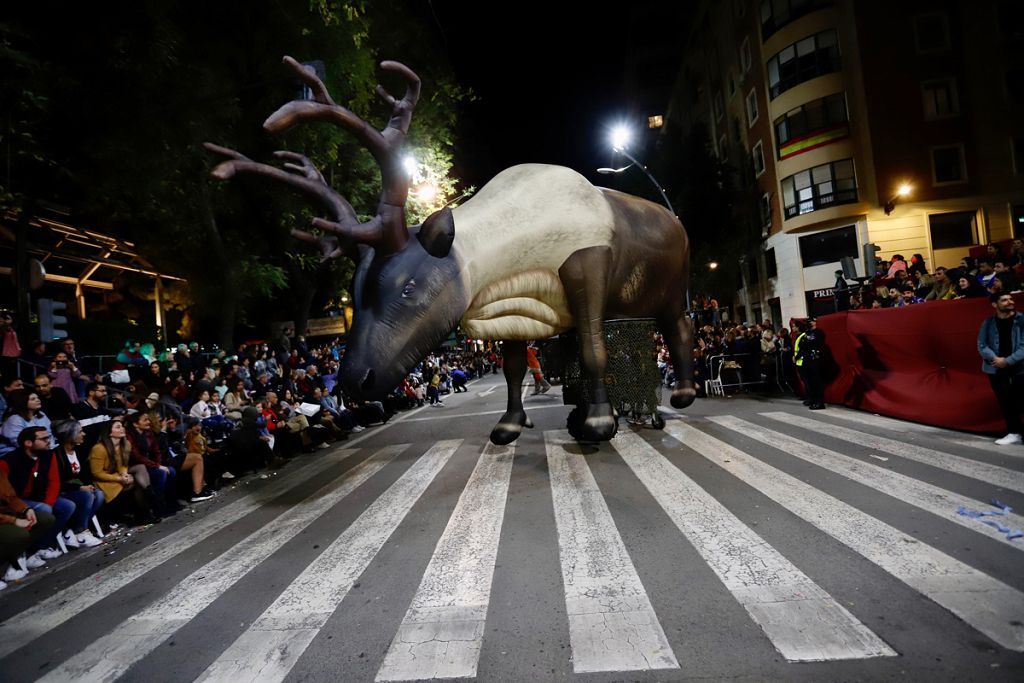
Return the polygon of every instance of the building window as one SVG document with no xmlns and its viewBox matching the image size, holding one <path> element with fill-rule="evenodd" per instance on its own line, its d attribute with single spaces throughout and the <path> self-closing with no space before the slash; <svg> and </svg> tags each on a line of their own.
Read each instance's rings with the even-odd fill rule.
<svg viewBox="0 0 1024 683">
<path fill-rule="evenodd" d="M 762 142 L 759 140 L 753 147 L 751 152 L 755 178 L 760 177 L 765 171 L 765 164 L 764 160 Z"/>
<path fill-rule="evenodd" d="M 784 215 L 785 219 L 837 205 L 857 202 L 857 191 L 852 158 L 840 161 L 828 163 L 805 170 L 788 177 L 782 181 Z"/>
<path fill-rule="evenodd" d="M 772 215 L 770 198 L 770 194 L 766 193 L 762 195 L 759 205 L 760 209 L 761 226 L 764 230 L 770 228 L 772 223 Z"/>
<path fill-rule="evenodd" d="M 1024 69 L 1011 69 L 1006 72 L 1005 76 L 1007 95 L 1007 99 L 1012 103 L 1020 104 L 1024 103 Z"/>
<path fill-rule="evenodd" d="M 748 127 L 752 127 L 757 120 L 759 115 L 756 89 L 752 89 L 746 96 L 746 106 L 748 122 Z"/>
<path fill-rule="evenodd" d="M 649 129 L 658 129 L 663 127 L 664 123 L 663 116 L 661 115 L 648 116 L 648 123 Z"/>
<path fill-rule="evenodd" d="M 767 63 L 770 98 L 774 99 L 790 88 L 821 75 L 838 71 L 841 67 L 837 34 L 835 30 L 828 30 L 806 38 L 785 48 L 771 58 Z"/>
<path fill-rule="evenodd" d="M 977 216 L 973 211 L 947 213 L 929 215 L 929 225 L 933 249 L 949 249 L 974 246 L 978 243 Z"/>
<path fill-rule="evenodd" d="M 833 4 L 831 0 L 761 0 L 760 9 L 762 32 L 762 40 L 766 39 L 783 27 L 793 21 L 813 11 Z"/>
<path fill-rule="evenodd" d="M 845 137 L 849 136 L 848 112 L 844 93 L 838 93 L 824 98 L 807 103 L 788 112 L 775 120 L 774 125 L 778 147 L 776 151 L 779 159 L 785 159 Z"/>
<path fill-rule="evenodd" d="M 913 20 L 916 50 L 918 54 L 927 54 L 945 51 L 950 48 L 950 36 L 948 20 L 946 13 L 941 12 L 931 12 L 915 16 Z"/>
<path fill-rule="evenodd" d="M 838 262 L 844 257 L 857 257 L 858 244 L 855 229 L 853 225 L 801 237 L 799 243 L 803 267 L 809 267 Z"/>
<path fill-rule="evenodd" d="M 1011 140 L 1011 150 L 1013 163 L 1014 173 L 1018 175 L 1024 175 L 1024 138 L 1015 138 Z"/>
<path fill-rule="evenodd" d="M 741 44 L 740 49 L 740 56 L 741 74 L 746 75 L 752 67 L 752 60 L 749 37 L 746 37 Z"/>
<path fill-rule="evenodd" d="M 966 182 L 967 177 L 964 159 L 964 150 L 962 144 L 958 144 L 931 148 L 933 179 L 933 185 L 953 184 Z"/>
<path fill-rule="evenodd" d="M 925 120 L 934 120 L 956 116 L 960 114 L 956 82 L 954 78 L 925 81 L 922 86 Z"/>
<path fill-rule="evenodd" d="M 716 121 L 720 121 L 724 115 L 724 104 L 721 91 L 716 91 L 713 100 L 713 104 Z"/>
<path fill-rule="evenodd" d="M 765 256 L 766 278 L 774 278 L 778 276 L 775 251 L 774 247 L 765 251 Z"/>
</svg>

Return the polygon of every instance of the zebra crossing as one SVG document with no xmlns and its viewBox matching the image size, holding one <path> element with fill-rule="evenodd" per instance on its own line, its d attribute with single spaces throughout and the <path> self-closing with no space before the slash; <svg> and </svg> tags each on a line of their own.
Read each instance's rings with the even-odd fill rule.
<svg viewBox="0 0 1024 683">
<path fill-rule="evenodd" d="M 978 490 L 1016 502 L 1024 491 L 1024 474 L 1005 461 L 979 454 L 970 458 L 950 452 L 963 435 L 921 430 L 935 448 L 875 433 L 897 427 L 849 413 L 809 417 L 775 409 L 741 417 L 726 414 L 670 419 L 663 432 L 624 430 L 600 449 L 575 444 L 560 431 L 531 432 L 506 448 L 454 438 L 416 446 L 407 443 L 334 451 L 113 564 L 89 581 L 75 583 L 0 623 L 0 669 L 72 628 L 77 617 L 101 611 L 134 582 L 144 581 L 194 547 L 209 548 L 209 558 L 171 584 L 159 583 L 132 602 L 131 612 L 90 634 L 84 647 L 43 653 L 34 671 L 8 680 L 103 681 L 138 678 L 141 664 L 211 610 L 233 589 L 271 590 L 255 617 L 208 634 L 209 650 L 193 653 L 191 681 L 284 681 L 323 653 L 333 620 L 343 618 L 350 592 L 400 533 L 416 523 L 410 512 L 443 489 L 456 499 L 409 586 L 393 599 L 401 606 L 375 652 L 349 653 L 343 638 L 330 647 L 341 657 L 365 657 L 365 680 L 387 681 L 476 678 L 499 630 L 488 628 L 497 611 L 510 607 L 492 594 L 498 573 L 530 569 L 503 567 L 498 561 L 501 543 L 520 521 L 505 512 L 520 491 L 514 485 L 516 468 L 532 453 L 532 470 L 542 465 L 550 492 L 553 543 L 543 548 L 560 568 L 560 598 L 534 607 L 554 614 L 568 641 L 563 663 L 568 674 L 652 675 L 656 680 L 685 675 L 697 656 L 676 628 L 668 597 L 645 578 L 646 554 L 636 552 L 613 482 L 628 479 L 648 502 L 639 518 L 675 542 L 718 581 L 717 591 L 740 608 L 766 646 L 791 667 L 804 662 L 880 662 L 913 654 L 858 605 L 836 597 L 835 580 L 735 510 L 698 470 L 750 492 L 774 515 L 784 515 L 817 542 L 833 544 L 939 609 L 935 633 L 959 623 L 1010 652 L 1024 652 L 1024 592 L 1003 565 L 977 561 L 937 539 L 906 532 L 902 521 L 860 501 L 861 490 L 956 537 L 1015 558 L 1023 543 L 956 511 L 987 506 Z M 357 497 L 375 481 L 383 490 L 292 578 L 266 589 L 252 584 L 254 571 L 286 550 L 287 544 Z M 268 505 L 280 506 L 280 515 L 227 545 L 215 543 L 225 528 Z M 714 612 L 688 617 L 707 621 L 709 629 L 726 628 Z M 999 518 L 1008 526 L 1024 528 L 1024 518 L 1011 512 Z M 956 475 L 927 482 L 921 468 Z M 832 447 L 825 447 L 812 436 L 824 434 Z M 302 497 L 282 498 L 304 486 Z"/>
</svg>

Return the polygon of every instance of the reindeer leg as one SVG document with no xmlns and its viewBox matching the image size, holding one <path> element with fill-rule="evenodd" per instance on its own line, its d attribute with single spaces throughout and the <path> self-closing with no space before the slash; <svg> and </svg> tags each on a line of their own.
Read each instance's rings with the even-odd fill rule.
<svg viewBox="0 0 1024 683">
<path fill-rule="evenodd" d="M 617 432 L 617 423 L 605 388 L 605 376 L 607 364 L 607 352 L 603 335 L 603 321 L 607 298 L 607 288 L 612 256 L 611 248 L 606 246 L 583 248 L 572 254 L 561 267 L 558 272 L 566 293 L 567 301 L 575 323 L 580 346 L 582 368 L 586 372 L 590 383 L 592 402 L 587 408 L 587 413 L 580 430 L 583 441 L 609 441 Z"/>
<path fill-rule="evenodd" d="M 526 341 L 505 341 L 503 347 L 503 371 L 507 385 L 508 396 L 507 409 L 490 434 L 490 441 L 497 445 L 505 445 L 514 441 L 519 437 L 523 426 L 533 427 L 533 423 L 527 416 L 522 404 L 522 382 L 527 370 L 526 359 Z"/>
<path fill-rule="evenodd" d="M 693 323 L 681 309 L 681 303 L 659 318 L 659 326 L 664 336 L 676 373 L 676 378 L 671 397 L 671 404 L 674 408 L 683 409 L 692 404 L 696 397 L 696 390 L 693 380 Z"/>
</svg>

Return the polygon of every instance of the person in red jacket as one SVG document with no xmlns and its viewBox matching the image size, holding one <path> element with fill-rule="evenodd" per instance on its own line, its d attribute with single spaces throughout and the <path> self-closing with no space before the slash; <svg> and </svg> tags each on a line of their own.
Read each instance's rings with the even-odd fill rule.
<svg viewBox="0 0 1024 683">
<path fill-rule="evenodd" d="M 141 487 L 156 516 L 164 516 L 176 514 L 182 507 L 177 503 L 176 482 L 176 471 L 169 463 L 169 454 L 164 453 L 153 430 L 150 415 L 144 412 L 137 412 L 129 415 L 125 433 L 131 446 L 129 458 L 129 471 Z"/>
<path fill-rule="evenodd" d="M 41 541 L 49 532 L 54 520 L 52 515 L 41 512 L 37 513 L 23 502 L 10 484 L 3 469 L 0 467 L 0 591 L 7 586 L 6 582 L 20 580 L 26 575 L 26 571 L 17 566 L 17 558 L 33 545 Z"/>
<path fill-rule="evenodd" d="M 50 449 L 50 433 L 43 427 L 27 427 L 20 432 L 17 438 L 18 448 L 0 459 L 0 469 L 6 476 L 16 493 L 27 506 L 37 512 L 52 514 L 55 521 L 49 532 L 31 549 L 36 551 L 25 561 L 29 568 L 41 567 L 48 560 L 59 558 L 63 553 L 56 548 L 58 534 L 63 533 L 75 509 L 75 504 L 68 499 L 59 497 L 61 483 L 59 468 L 53 453 Z"/>
</svg>

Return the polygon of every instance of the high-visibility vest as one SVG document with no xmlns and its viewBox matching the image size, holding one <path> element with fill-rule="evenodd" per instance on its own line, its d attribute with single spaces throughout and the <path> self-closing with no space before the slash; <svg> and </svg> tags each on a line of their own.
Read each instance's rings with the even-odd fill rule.
<svg viewBox="0 0 1024 683">
<path fill-rule="evenodd" d="M 804 331 L 796 339 L 794 343 L 794 353 L 795 365 L 799 367 L 803 365 L 804 359 L 799 354 L 799 350 L 801 342 L 806 334 Z"/>
</svg>

